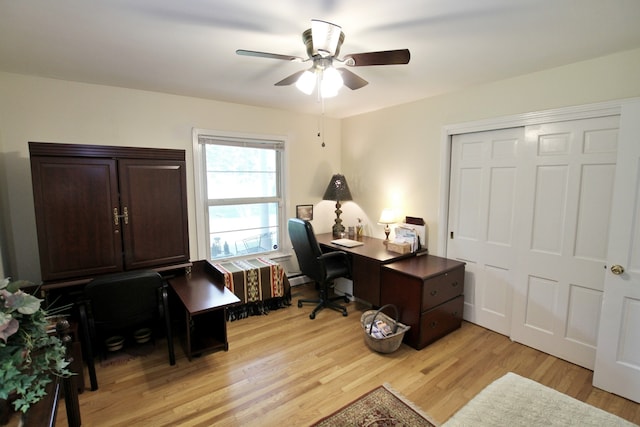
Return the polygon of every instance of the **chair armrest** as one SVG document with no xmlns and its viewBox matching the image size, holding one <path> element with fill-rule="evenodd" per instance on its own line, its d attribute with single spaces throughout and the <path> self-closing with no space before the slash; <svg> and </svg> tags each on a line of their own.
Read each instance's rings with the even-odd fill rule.
<svg viewBox="0 0 640 427">
<path fill-rule="evenodd" d="M 329 252 L 324 253 L 317 258 L 320 260 L 324 260 L 328 258 L 344 257 L 348 261 L 348 257 L 346 252 L 342 251 L 331 251 Z"/>
</svg>

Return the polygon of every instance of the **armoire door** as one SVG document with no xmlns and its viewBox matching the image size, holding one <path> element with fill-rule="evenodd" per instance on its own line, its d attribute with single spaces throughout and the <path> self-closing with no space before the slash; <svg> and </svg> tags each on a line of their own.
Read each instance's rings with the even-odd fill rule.
<svg viewBox="0 0 640 427">
<path fill-rule="evenodd" d="M 125 260 L 125 269 L 130 270 L 185 262 L 189 259 L 185 161 L 171 160 L 121 159 L 118 163 L 120 180 L 121 206 Z"/>
<path fill-rule="evenodd" d="M 38 240 L 42 279 L 48 281 L 117 272 L 122 270 L 122 244 L 120 228 L 114 220 L 112 207 L 119 204 L 116 162 L 111 159 L 98 159 L 67 157 L 34 157 L 31 161 L 35 208 L 38 230 Z"/>
<path fill-rule="evenodd" d="M 514 340 L 593 370 L 602 296 L 611 200 L 617 153 L 618 116 L 552 123 L 500 131 L 481 132 L 457 136 L 453 138 L 449 227 L 451 235 L 447 245 L 447 256 L 467 262 L 468 273 L 465 280 L 465 319 L 510 336 Z"/>
</svg>

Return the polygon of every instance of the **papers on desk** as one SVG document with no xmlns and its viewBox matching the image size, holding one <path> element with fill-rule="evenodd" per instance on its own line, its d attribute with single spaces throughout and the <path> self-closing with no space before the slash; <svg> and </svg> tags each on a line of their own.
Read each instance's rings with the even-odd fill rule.
<svg viewBox="0 0 640 427">
<path fill-rule="evenodd" d="M 395 238 L 392 242 L 399 244 L 410 244 L 410 251 L 414 252 L 420 249 L 420 237 L 417 231 L 413 225 L 403 224 L 395 228 Z"/>
<path fill-rule="evenodd" d="M 350 248 L 363 245 L 363 242 L 353 240 L 344 238 L 341 239 L 333 240 L 332 239 L 331 243 L 341 246 L 347 247 Z"/>
</svg>

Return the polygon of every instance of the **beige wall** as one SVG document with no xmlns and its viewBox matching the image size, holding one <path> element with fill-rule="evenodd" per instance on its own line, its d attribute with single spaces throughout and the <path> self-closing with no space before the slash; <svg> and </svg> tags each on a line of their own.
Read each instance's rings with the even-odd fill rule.
<svg viewBox="0 0 640 427">
<path fill-rule="evenodd" d="M 441 183 L 443 127 L 447 125 L 569 106 L 640 96 L 640 49 L 613 55 L 497 82 L 345 119 L 342 125 L 342 163 L 355 199 L 363 210 L 369 214 L 370 231 L 375 236 L 383 236 L 382 227 L 374 223 L 384 207 L 390 206 L 399 208 L 407 215 L 424 217 L 428 224 L 430 253 L 437 253 L 441 246 L 438 237 L 439 228 L 447 225 L 438 223 Z M 345 223 L 353 222 L 359 213 L 344 208 Z"/>
<path fill-rule="evenodd" d="M 38 281 L 39 270 L 27 141 L 80 143 L 185 149 L 191 161 L 191 131 L 193 127 L 218 130 L 286 135 L 289 139 L 287 216 L 295 216 L 295 204 L 315 204 L 314 225 L 316 231 L 331 231 L 334 203 L 320 201 L 331 174 L 344 172 L 355 200 L 342 205 L 344 225 L 355 225 L 357 218 L 365 219 L 365 234 L 382 237 L 382 227 L 375 223 L 383 207 L 399 207 L 404 215 L 423 216 L 429 227 L 429 250 L 438 253 L 438 211 L 440 206 L 442 134 L 443 127 L 451 124 L 567 106 L 640 96 L 640 49 L 471 88 L 342 120 L 327 119 L 325 140 L 328 147 L 321 148 L 317 136 L 317 117 L 274 110 L 164 94 L 0 73 L 0 214 L 0 255 L 4 262 L 4 274 Z M 192 172 L 188 170 L 190 235 L 192 259 L 197 257 Z"/>
<path fill-rule="evenodd" d="M 193 170 L 190 166 L 192 158 L 192 127 L 206 129 L 287 136 L 288 140 L 288 175 L 288 199 L 287 216 L 295 216 L 295 204 L 319 204 L 314 225 L 318 231 L 330 231 L 330 214 L 322 215 L 323 210 L 328 212 L 332 207 L 329 202 L 319 202 L 332 174 L 340 171 L 340 120 L 326 119 L 325 132 L 326 147 L 322 148 L 317 136 L 318 120 L 316 116 L 304 115 L 288 112 L 157 93 L 0 73 L 0 210 L 2 214 L 0 248 L 4 257 L 4 272 L 13 277 L 39 281 L 40 277 L 27 141 L 97 144 L 185 149 L 187 157 L 189 226 L 192 259 L 197 259 L 196 244 L 197 232 L 195 219 Z"/>
</svg>

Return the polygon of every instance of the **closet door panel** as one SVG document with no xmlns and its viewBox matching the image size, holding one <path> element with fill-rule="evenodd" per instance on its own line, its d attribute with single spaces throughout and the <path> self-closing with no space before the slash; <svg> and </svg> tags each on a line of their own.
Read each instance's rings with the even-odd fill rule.
<svg viewBox="0 0 640 427">
<path fill-rule="evenodd" d="M 514 239 L 516 223 L 518 170 L 518 157 L 524 137 L 523 127 L 500 130 L 454 135 L 452 148 L 449 214 L 449 240 L 447 244 L 447 257 L 465 262 L 465 286 L 464 319 L 509 336 L 511 325 L 512 279 L 515 263 L 516 243 Z"/>
<path fill-rule="evenodd" d="M 594 369 L 595 353 L 602 301 L 613 188 L 616 166 L 619 116 L 611 116 L 530 126 L 526 128 L 526 149 L 523 153 L 522 179 L 519 189 L 518 263 L 514 283 L 513 317 L 511 339 L 590 369 Z"/>
</svg>

